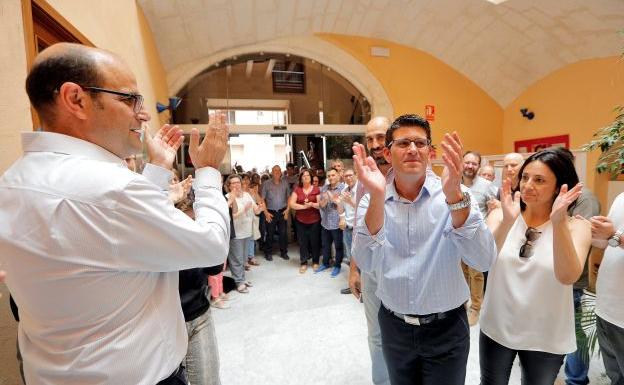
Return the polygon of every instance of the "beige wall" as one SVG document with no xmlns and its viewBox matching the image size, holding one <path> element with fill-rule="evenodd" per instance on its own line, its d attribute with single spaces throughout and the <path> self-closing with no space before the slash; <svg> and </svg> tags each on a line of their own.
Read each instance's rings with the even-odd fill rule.
<svg viewBox="0 0 624 385">
<path fill-rule="evenodd" d="M 158 118 L 155 107 L 156 101 L 166 102 L 168 95 L 166 83 L 166 74 L 160 60 L 150 28 L 140 7 L 132 0 L 90 0 L 86 1 L 66 0 L 47 0 L 55 9 L 98 47 L 110 50 L 121 56 L 129 65 L 135 73 L 140 91 L 145 97 L 145 104 L 152 117 L 152 128 L 158 126 Z"/>
<path fill-rule="evenodd" d="M 478 150 L 485 154 L 498 154 L 502 148 L 502 133 L 503 109 L 477 85 L 445 63 L 422 51 L 406 46 L 383 40 L 352 36 L 329 34 L 320 34 L 319 36 L 346 51 L 367 67 L 383 86 L 394 108 L 395 116 L 406 113 L 416 113 L 424 116 L 425 105 L 432 104 L 436 107 L 435 121 L 431 123 L 433 143 L 439 144 L 445 132 L 456 130 L 460 135 L 465 148 Z M 390 49 L 390 57 L 371 57 L 370 46 L 382 46 Z"/>
<path fill-rule="evenodd" d="M 177 94 L 184 100 L 177 111 L 176 122 L 190 124 L 192 118 L 200 119 L 200 123 L 206 123 L 208 118 L 205 103 L 205 98 L 234 99 L 274 99 L 290 101 L 290 122 L 294 124 L 319 124 L 319 101 L 324 101 L 324 124 L 348 124 L 353 108 L 351 101 L 351 95 L 360 93 L 349 83 L 343 79 L 334 71 L 328 71 L 325 67 L 321 72 L 321 66 L 318 62 L 314 63 L 310 60 L 305 60 L 305 68 L 306 78 L 305 93 L 273 93 L 272 77 L 264 77 L 269 62 L 254 63 L 251 75 L 248 79 L 245 74 L 246 62 L 231 65 L 231 77 L 226 75 L 227 71 L 223 65 L 193 79 Z"/>
<path fill-rule="evenodd" d="M 166 101 L 168 93 L 164 71 L 148 24 L 139 6 L 133 0 L 93 0 L 85 1 L 63 0 L 48 0 L 49 4 L 98 47 L 109 49 L 124 58 L 136 74 L 139 87 L 145 98 L 146 107 L 152 116 L 152 130 L 160 124 L 155 108 L 156 100 Z M 32 130 L 32 124 L 29 104 L 24 88 L 24 82 L 27 74 L 26 53 L 24 38 L 21 0 L 1 0 L 0 5 L 0 88 L 0 115 L 2 119 L 0 126 L 0 172 L 4 171 L 21 153 L 19 132 Z"/>
<path fill-rule="evenodd" d="M 21 143 L 19 135 L 21 131 L 32 131 L 32 123 L 29 103 L 24 87 L 24 82 L 27 72 L 26 55 L 21 6 L 21 0 L 1 0 L 0 5 L 0 133 L 0 174 L 21 154 Z"/>
<path fill-rule="evenodd" d="M 570 148 L 577 149 L 589 142 L 596 130 L 607 125 L 615 119 L 613 107 L 623 104 L 624 86 L 624 62 L 617 57 L 587 60 L 572 64 L 552 73 L 530 86 L 504 110 L 504 121 L 502 129 L 504 152 L 513 151 L 514 141 L 526 139 L 568 134 L 570 135 Z M 594 171 L 599 149 L 588 155 L 588 171 L 586 176 L 587 186 L 595 191 L 603 206 L 603 213 L 607 210 L 607 187 L 608 175 L 598 174 Z M 530 121 L 522 117 L 519 111 L 523 106 L 535 112 L 535 118 Z"/>
</svg>

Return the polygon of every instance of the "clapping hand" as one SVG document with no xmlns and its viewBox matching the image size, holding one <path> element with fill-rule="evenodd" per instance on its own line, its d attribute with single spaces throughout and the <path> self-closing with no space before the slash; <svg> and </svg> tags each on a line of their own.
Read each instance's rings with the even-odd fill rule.
<svg viewBox="0 0 624 385">
<path fill-rule="evenodd" d="M 174 204 L 179 202 L 185 198 L 190 191 L 192 186 L 193 178 L 190 174 L 187 178 L 180 182 L 176 183 L 170 185 L 169 192 L 169 198 Z"/>
<path fill-rule="evenodd" d="M 521 210 L 520 203 L 520 192 L 518 191 L 512 194 L 511 187 L 512 182 L 510 178 L 506 178 L 503 182 L 501 189 L 501 197 L 500 206 L 502 210 L 503 214 L 503 222 L 508 223 L 513 223 L 517 219 L 520 214 Z"/>
<path fill-rule="evenodd" d="M 190 141 L 189 152 L 193 165 L 197 168 L 207 167 L 218 168 L 226 152 L 229 133 L 229 129 L 225 123 L 226 119 L 225 113 L 219 114 L 210 114 L 209 124 L 203 140 L 200 145 L 199 131 L 195 128 L 192 129 Z"/>
<path fill-rule="evenodd" d="M 0 270 L 0 284 L 3 283 L 4 283 L 6 276 L 6 272 L 2 270 Z M 0 298 L 2 298 L 2 294 L 0 292 Z"/>
<path fill-rule="evenodd" d="M 571 204 L 581 195 L 583 186 L 582 183 L 577 183 L 572 189 L 568 190 L 567 184 L 563 184 L 560 188 L 559 193 L 552 206 L 550 217 L 552 223 L 559 222 L 568 217 L 567 211 L 570 204 Z"/>
<path fill-rule="evenodd" d="M 330 199 L 334 204 L 339 205 L 341 202 L 341 198 L 339 193 L 328 193 L 328 195 Z"/>
<path fill-rule="evenodd" d="M 594 216 L 590 218 L 591 225 L 592 239 L 604 240 L 608 240 L 615 232 L 615 228 L 612 221 L 608 217 L 602 216 Z"/>
<path fill-rule="evenodd" d="M 495 198 L 492 198 L 487 201 L 487 203 L 488 213 L 494 210 L 494 209 L 501 208 L 501 202 Z"/>
<path fill-rule="evenodd" d="M 463 199 L 460 185 L 462 181 L 463 167 L 463 147 L 460 139 L 457 133 L 453 132 L 452 134 L 445 134 L 441 145 L 443 152 L 442 157 L 446 167 L 442 175 L 442 188 L 448 203 L 455 203 Z"/>
<path fill-rule="evenodd" d="M 171 169 L 174 160 L 178 149 L 184 141 L 184 137 L 181 130 L 177 125 L 173 126 L 169 124 L 165 124 L 160 128 L 156 134 L 152 137 L 147 128 L 143 128 L 145 137 L 146 148 L 150 163 L 167 169 Z"/>
<path fill-rule="evenodd" d="M 353 156 L 354 164 L 356 168 L 359 179 L 366 188 L 371 194 L 371 196 L 376 195 L 384 195 L 386 187 L 386 179 L 378 167 L 374 159 L 370 156 L 366 156 L 364 145 L 355 142 L 352 148 L 354 154 Z"/>
</svg>

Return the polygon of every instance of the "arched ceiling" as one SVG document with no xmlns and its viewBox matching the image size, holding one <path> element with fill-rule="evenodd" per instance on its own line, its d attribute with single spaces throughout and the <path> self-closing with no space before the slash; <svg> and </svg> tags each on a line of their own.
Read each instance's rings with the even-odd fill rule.
<svg viewBox="0 0 624 385">
<path fill-rule="evenodd" d="M 153 31 L 164 67 L 168 73 L 183 65 L 233 48 L 287 37 L 327 33 L 354 35 L 388 40 L 424 51 L 446 63 L 476 83 L 504 108 L 531 84 L 552 72 L 569 64 L 585 59 L 619 55 L 624 47 L 624 37 L 618 34 L 624 27 L 624 0 L 508 0 L 496 5 L 485 0 L 138 0 Z"/>
</svg>

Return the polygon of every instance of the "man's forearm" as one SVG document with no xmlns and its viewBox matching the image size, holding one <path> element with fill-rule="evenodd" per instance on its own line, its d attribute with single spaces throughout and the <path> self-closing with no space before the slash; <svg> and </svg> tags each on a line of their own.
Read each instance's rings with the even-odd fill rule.
<svg viewBox="0 0 624 385">
<path fill-rule="evenodd" d="M 370 234 L 374 236 L 379 232 L 383 225 L 384 221 L 384 204 L 385 204 L 383 195 L 375 196 L 371 195 L 369 205 L 366 214 L 365 219 L 365 223 L 367 227 Z"/>
<path fill-rule="evenodd" d="M 350 263 L 350 272 L 352 273 L 356 273 L 360 272 L 358 270 L 357 262 L 356 264 L 355 258 L 351 258 Z"/>
</svg>

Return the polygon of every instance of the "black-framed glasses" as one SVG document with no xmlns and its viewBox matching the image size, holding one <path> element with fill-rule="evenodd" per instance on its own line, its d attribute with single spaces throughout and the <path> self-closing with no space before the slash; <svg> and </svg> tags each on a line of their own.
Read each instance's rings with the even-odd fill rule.
<svg viewBox="0 0 624 385">
<path fill-rule="evenodd" d="M 410 147 L 413 142 L 417 149 L 421 149 L 427 147 L 431 143 L 429 139 L 417 138 L 411 139 L 413 138 L 399 138 L 393 140 L 389 142 L 387 147 L 389 148 L 394 145 L 401 149 L 406 149 Z"/>
<path fill-rule="evenodd" d="M 533 255 L 534 249 L 534 242 L 540 237 L 542 233 L 537 229 L 532 227 L 528 227 L 525 233 L 525 242 L 521 247 L 519 253 L 519 258 L 529 258 Z"/>
<path fill-rule="evenodd" d="M 135 93 L 129 93 L 118 91 L 97 87 L 86 86 L 82 86 L 83 89 L 98 93 L 107 93 L 123 97 L 122 98 L 121 101 L 132 101 L 133 105 L 133 109 L 134 113 L 139 113 L 141 110 L 143 105 L 144 99 L 142 95 Z"/>
</svg>

